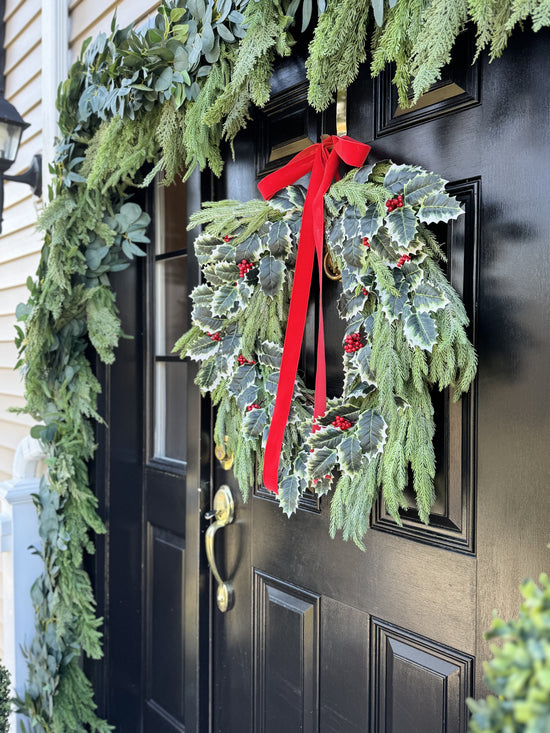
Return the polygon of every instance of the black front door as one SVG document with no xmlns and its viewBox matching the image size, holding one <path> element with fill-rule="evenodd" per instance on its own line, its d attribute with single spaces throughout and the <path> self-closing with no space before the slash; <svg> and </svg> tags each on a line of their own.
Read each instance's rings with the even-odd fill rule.
<svg viewBox="0 0 550 733">
<path fill-rule="evenodd" d="M 201 513 L 208 500 L 211 463 L 209 457 L 210 410 L 202 403 L 194 382 L 194 367 L 171 354 L 176 339 L 188 326 L 188 294 L 198 281 L 198 269 L 186 228 L 188 207 L 195 211 L 200 205 L 200 178 L 196 174 L 189 184 L 150 188 L 145 206 L 153 215 L 147 256 L 134 261 L 129 269 L 112 277 L 124 330 L 132 338 L 121 340 L 115 364 L 102 371 L 103 411 L 108 428 L 98 428 L 99 449 L 96 470 L 96 488 L 107 529 L 107 538 L 99 540 L 95 572 L 99 613 L 105 617 L 104 659 L 94 672 L 99 710 L 120 733 L 178 733 L 206 730 L 208 710 L 208 645 L 209 625 L 207 569 L 201 549 Z"/>
<path fill-rule="evenodd" d="M 237 505 L 235 522 L 216 536 L 218 558 L 235 589 L 234 607 L 226 613 L 214 610 L 214 732 L 219 733 L 364 733 L 463 733 L 467 728 L 466 697 L 482 692 L 480 660 L 489 654 L 481 633 L 488 627 L 493 607 L 510 616 L 518 609 L 517 583 L 547 566 L 548 466 L 548 395 L 542 359 L 549 354 L 547 284 L 550 266 L 545 240 L 547 225 L 538 199 L 548 183 L 547 94 L 545 37 L 519 36 L 498 64 L 470 63 L 467 38 L 441 82 L 410 111 L 398 109 L 388 75 L 372 83 L 366 70 L 348 92 L 348 134 L 372 146 L 370 160 L 386 159 L 420 165 L 443 176 L 464 206 L 465 216 L 438 234 L 446 240 L 449 278 L 463 297 L 472 322 L 471 333 L 479 353 L 479 376 L 472 392 L 457 405 L 446 394 L 434 395 L 437 418 L 437 498 L 428 528 L 420 523 L 413 508 L 403 513 L 403 527 L 397 527 L 379 502 L 373 512 L 365 552 L 328 535 L 329 497 L 303 499 L 296 515 L 288 520 L 260 484 L 247 504 L 242 504 L 231 475 L 217 468 L 216 482 L 231 484 Z M 295 64 L 276 72 L 273 99 L 237 143 L 235 162 L 228 162 L 219 197 L 246 199 L 257 195 L 256 181 L 292 148 L 335 131 L 330 115 L 319 119 L 306 106 L 304 73 Z M 336 285 L 328 283 L 325 311 L 330 390 L 337 394 L 344 334 L 335 310 Z M 306 337 L 305 372 L 314 346 Z"/>
</svg>

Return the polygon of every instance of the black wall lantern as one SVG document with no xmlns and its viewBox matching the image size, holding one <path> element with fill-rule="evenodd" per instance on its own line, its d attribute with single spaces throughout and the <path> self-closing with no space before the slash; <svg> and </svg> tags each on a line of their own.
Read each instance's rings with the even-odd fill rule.
<svg viewBox="0 0 550 733">
<path fill-rule="evenodd" d="M 5 174 L 5 172 L 15 161 L 23 131 L 29 126 L 22 118 L 16 108 L 0 95 L 0 233 L 2 220 L 4 192 L 3 193 L 3 181 L 7 180 L 29 184 L 37 196 L 41 196 L 41 155 L 35 155 L 28 170 L 21 174 L 14 176 Z"/>
</svg>

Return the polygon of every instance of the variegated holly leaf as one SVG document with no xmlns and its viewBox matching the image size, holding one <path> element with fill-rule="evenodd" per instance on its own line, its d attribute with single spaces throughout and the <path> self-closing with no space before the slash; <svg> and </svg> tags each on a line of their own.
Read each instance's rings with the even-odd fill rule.
<svg viewBox="0 0 550 733">
<path fill-rule="evenodd" d="M 422 281 L 415 290 L 412 303 L 417 312 L 435 312 L 444 308 L 449 302 L 447 298 L 443 292 L 432 285 Z"/>
<path fill-rule="evenodd" d="M 256 262 L 265 250 L 265 245 L 261 238 L 255 232 L 234 248 L 234 260 L 241 263 L 243 259 L 249 262 Z"/>
<path fill-rule="evenodd" d="M 414 210 L 410 206 L 404 205 L 405 206 L 396 208 L 386 216 L 386 224 L 390 235 L 393 241 L 399 245 L 398 251 L 406 254 L 409 250 L 409 243 L 414 239 L 417 228 L 417 221 Z"/>
<path fill-rule="evenodd" d="M 220 350 L 223 355 L 227 357 L 233 356 L 237 357 L 241 348 L 241 341 L 242 339 L 235 326 L 234 326 L 226 332 L 220 342 L 213 342 L 220 344 Z"/>
<path fill-rule="evenodd" d="M 349 266 L 350 268 L 361 269 L 365 260 L 367 248 L 363 245 L 362 238 L 354 235 L 353 237 L 345 239 L 343 243 L 342 257 Z"/>
<path fill-rule="evenodd" d="M 239 271 L 237 266 L 235 263 L 224 262 L 220 263 L 213 263 L 203 268 L 203 272 L 208 282 L 215 286 L 219 286 L 225 283 L 233 283 L 237 281 L 239 276 Z"/>
<path fill-rule="evenodd" d="M 195 379 L 195 382 L 199 387 L 203 394 L 208 391 L 213 391 L 222 379 L 222 375 L 218 367 L 216 359 L 212 358 L 205 361 L 200 368 Z"/>
<path fill-rule="evenodd" d="M 290 228 L 287 222 L 283 220 L 281 220 L 272 224 L 266 237 L 267 246 L 270 252 L 274 257 L 284 258 L 289 254 L 292 241 L 292 237 Z"/>
<path fill-rule="evenodd" d="M 302 210 L 305 199 L 305 189 L 301 186 L 289 186 L 278 193 L 269 200 L 269 204 L 278 210 L 283 212 L 290 211 L 297 208 Z"/>
<path fill-rule="evenodd" d="M 344 263 L 340 270 L 342 286 L 344 291 L 351 293 L 355 293 L 357 289 L 358 285 L 360 285 L 361 271 L 355 267 L 351 267 Z"/>
<path fill-rule="evenodd" d="M 337 306 L 340 317 L 347 320 L 355 316 L 363 310 L 365 303 L 365 297 L 362 292 L 358 295 L 354 296 L 347 291 L 343 291 L 340 296 L 337 302 Z"/>
<path fill-rule="evenodd" d="M 309 450 L 306 451 L 302 450 L 296 457 L 294 463 L 294 475 L 303 480 L 307 480 L 307 462 L 309 455 Z"/>
<path fill-rule="evenodd" d="M 358 226 L 361 213 L 357 206 L 349 206 L 345 208 L 341 217 L 345 237 L 349 239 L 357 237 L 359 232 Z"/>
<path fill-rule="evenodd" d="M 358 368 L 358 372 L 361 379 L 368 383 L 373 384 L 375 383 L 375 378 L 370 366 L 371 346 L 367 344 L 354 353 L 356 363 Z"/>
<path fill-rule="evenodd" d="M 297 510 L 299 501 L 301 495 L 299 478 L 294 475 L 285 476 L 285 477 L 279 482 L 279 492 L 278 497 L 279 503 L 284 513 L 289 517 Z"/>
<path fill-rule="evenodd" d="M 211 255 L 214 249 L 220 244 L 220 240 L 202 232 L 195 240 L 194 245 L 195 254 L 200 265 L 203 265 L 207 263 L 211 260 Z"/>
<path fill-rule="evenodd" d="M 404 196 L 406 204 L 413 206 L 420 204 L 428 195 L 434 194 L 443 189 L 446 183 L 443 179 L 433 173 L 424 172 L 417 175 L 411 180 L 406 183 L 404 187 Z"/>
<path fill-rule="evenodd" d="M 259 267 L 259 281 L 265 295 L 269 297 L 275 297 L 282 288 L 285 266 L 284 260 L 276 259 L 268 254 L 261 259 Z"/>
<path fill-rule="evenodd" d="M 244 393 L 248 387 L 255 385 L 257 374 L 256 365 L 246 364 L 237 368 L 228 386 L 228 391 L 236 398 L 242 393 Z M 245 406 L 251 403 L 247 402 Z"/>
<path fill-rule="evenodd" d="M 350 318 L 346 325 L 345 336 L 353 334 L 360 331 L 363 326 L 365 320 L 362 313 L 358 313 Z"/>
<path fill-rule="evenodd" d="M 370 458 L 374 457 L 377 453 L 381 453 L 386 442 L 387 432 L 387 425 L 383 417 L 378 413 L 373 410 L 366 410 L 360 415 L 357 425 L 357 434 L 363 453 Z"/>
<path fill-rule="evenodd" d="M 427 196 L 422 202 L 418 211 L 417 215 L 420 221 L 428 224 L 440 222 L 447 222 L 457 218 L 463 213 L 463 209 L 457 199 L 442 192 Z"/>
<path fill-rule="evenodd" d="M 282 345 L 271 342 L 265 340 L 258 351 L 257 355 L 258 361 L 263 365 L 275 369 L 280 369 L 282 357 Z"/>
<path fill-rule="evenodd" d="M 214 290 L 207 284 L 204 283 L 194 288 L 191 294 L 191 297 L 195 305 L 202 305 L 211 308 L 212 299 L 214 294 Z"/>
<path fill-rule="evenodd" d="M 191 349 L 187 355 L 191 360 L 198 361 L 202 361 L 215 354 L 219 350 L 221 342 L 213 340 L 208 335 L 203 335 L 193 343 L 192 351 Z"/>
<path fill-rule="evenodd" d="M 211 253 L 209 261 L 217 263 L 218 262 L 235 262 L 235 246 L 230 243 L 221 242 Z"/>
<path fill-rule="evenodd" d="M 361 238 L 366 237 L 369 239 L 375 235 L 383 224 L 384 217 L 380 212 L 378 206 L 375 204 L 370 204 L 367 208 L 364 216 L 360 217 L 358 224 L 358 234 Z"/>
<path fill-rule="evenodd" d="M 354 431 L 344 437 L 339 446 L 338 451 L 338 460 L 342 471 L 351 474 L 356 473 L 361 467 L 363 456 L 361 445 Z"/>
<path fill-rule="evenodd" d="M 286 188 L 288 194 L 289 200 L 293 203 L 296 208 L 303 209 L 304 204 L 307 191 L 305 187 L 301 185 L 292 185 Z"/>
<path fill-rule="evenodd" d="M 394 264 L 399 260 L 399 255 L 390 237 L 386 228 L 381 228 L 375 236 L 373 236 L 370 242 L 370 248 L 387 264 Z"/>
<path fill-rule="evenodd" d="M 212 311 L 213 315 L 224 316 L 233 315 L 238 311 L 241 306 L 241 303 L 238 290 L 234 284 L 226 284 L 215 291 L 212 303 Z"/>
<path fill-rule="evenodd" d="M 359 400 L 363 400 L 365 397 L 376 389 L 376 384 L 368 382 L 355 380 L 355 386 L 345 391 L 346 399 L 352 400 L 356 399 Z"/>
<path fill-rule="evenodd" d="M 264 409 L 259 408 L 255 408 L 250 411 L 246 410 L 242 423 L 243 434 L 248 438 L 255 439 L 262 435 L 262 434 L 267 422 L 267 415 Z"/>
<path fill-rule="evenodd" d="M 321 448 L 325 448 L 336 449 L 338 446 L 342 438 L 342 432 L 341 430 L 330 425 L 324 427 L 311 434 L 309 441 L 310 446 L 314 450 Z"/>
<path fill-rule="evenodd" d="M 329 405 L 325 415 L 321 418 L 319 418 L 319 424 L 325 426 L 331 425 L 337 416 L 344 417 L 353 423 L 358 419 L 359 413 L 357 406 L 347 403 L 340 404 L 338 400 L 329 400 Z"/>
<path fill-rule="evenodd" d="M 392 164 L 385 176 L 383 186 L 394 194 L 403 193 L 404 188 L 407 183 L 416 177 L 421 168 L 405 165 L 398 165 Z"/>
<path fill-rule="evenodd" d="M 277 393 L 278 384 L 280 375 L 280 373 L 277 369 L 277 371 L 271 372 L 265 380 L 264 383 L 264 388 L 266 392 L 274 397 Z"/>
<path fill-rule="evenodd" d="M 219 318 L 213 316 L 209 308 L 199 305 L 193 307 L 192 316 L 193 322 L 200 327 L 202 331 L 215 333 L 221 330 L 226 324 L 226 319 Z"/>
<path fill-rule="evenodd" d="M 401 268 L 401 272 L 404 277 L 409 284 L 410 287 L 413 291 L 423 279 L 424 275 L 423 272 L 416 262 L 417 261 L 410 261 L 403 264 Z"/>
<path fill-rule="evenodd" d="M 392 273 L 397 294 L 391 292 L 385 289 L 381 289 L 380 294 L 380 299 L 382 304 L 382 308 L 388 320 L 393 321 L 397 319 L 402 313 L 408 298 L 409 290 L 409 284 L 400 270 L 394 270 Z"/>
<path fill-rule="evenodd" d="M 253 404 L 258 402 L 260 392 L 259 388 L 257 384 L 251 384 L 246 387 L 244 391 L 239 393 L 235 398 L 238 406 L 240 410 L 249 412 L 246 409 Z"/>
<path fill-rule="evenodd" d="M 354 180 L 359 183 L 366 183 L 370 174 L 373 170 L 375 164 L 368 164 L 356 170 L 353 176 Z"/>
<path fill-rule="evenodd" d="M 311 479 L 319 479 L 328 474 L 333 469 L 336 464 L 338 457 L 337 451 L 334 449 L 323 447 L 310 454 L 308 465 L 308 474 Z"/>
<path fill-rule="evenodd" d="M 419 346 L 423 350 L 431 352 L 437 340 L 437 330 L 435 322 L 429 313 L 418 312 L 405 306 L 402 319 L 404 332 L 407 341 L 411 347 Z"/>
<path fill-rule="evenodd" d="M 345 238 L 345 233 L 342 218 L 338 217 L 333 220 L 333 225 L 329 231 L 327 240 L 330 253 L 336 257 L 341 255 L 343 243 Z"/>
</svg>

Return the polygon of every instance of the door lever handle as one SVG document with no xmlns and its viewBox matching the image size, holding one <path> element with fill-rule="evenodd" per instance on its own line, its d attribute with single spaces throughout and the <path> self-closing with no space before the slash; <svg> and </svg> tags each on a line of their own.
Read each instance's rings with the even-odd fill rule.
<svg viewBox="0 0 550 733">
<path fill-rule="evenodd" d="M 205 542 L 206 554 L 211 571 L 218 584 L 216 599 L 218 607 L 221 612 L 226 612 L 233 606 L 234 594 L 233 588 L 230 582 L 223 581 L 217 567 L 214 552 L 214 540 L 217 531 L 231 523 L 234 518 L 234 502 L 230 488 L 226 485 L 223 485 L 216 491 L 213 502 L 213 509 L 205 514 L 205 518 L 210 519 L 215 518 L 215 520 L 206 531 Z"/>
</svg>

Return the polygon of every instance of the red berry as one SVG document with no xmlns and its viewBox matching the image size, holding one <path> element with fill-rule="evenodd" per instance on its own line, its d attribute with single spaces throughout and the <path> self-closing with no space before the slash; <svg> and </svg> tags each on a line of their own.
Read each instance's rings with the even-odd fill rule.
<svg viewBox="0 0 550 733">
<path fill-rule="evenodd" d="M 362 242 L 364 246 L 369 247 L 370 245 L 369 239 L 367 237 L 363 237 Z"/>
</svg>

